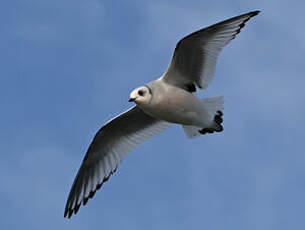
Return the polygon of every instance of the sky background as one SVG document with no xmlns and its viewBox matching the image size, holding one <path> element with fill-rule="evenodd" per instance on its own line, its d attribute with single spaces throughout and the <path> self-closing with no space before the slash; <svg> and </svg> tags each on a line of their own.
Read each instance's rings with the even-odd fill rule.
<svg viewBox="0 0 305 230">
<path fill-rule="evenodd" d="M 167 1 L 163 0 L 145 1 L 51 0 L 17 0 L 4 2 L 0 9 L 0 110 L 0 148 L 0 229 L 133 229 L 151 229 L 266 230 L 305 229 L 305 153 L 304 148 L 305 86 L 305 1 L 260 0 L 254 1 L 235 0 L 231 1 Z M 197 94 L 201 97 L 225 95 L 224 132 L 205 136 L 192 140 L 187 139 L 181 127 L 175 126 L 142 144 L 126 157 L 118 170 L 88 204 L 69 220 L 63 218 L 64 207 L 71 185 L 89 144 L 97 131 L 106 121 L 119 114 L 131 106 L 128 100 L 131 90 L 162 75 L 168 64 L 177 41 L 189 33 L 214 23 L 253 10 L 262 10 L 261 14 L 249 21 L 240 34 L 224 49 L 219 58 L 215 77 L 208 90 Z"/>
</svg>

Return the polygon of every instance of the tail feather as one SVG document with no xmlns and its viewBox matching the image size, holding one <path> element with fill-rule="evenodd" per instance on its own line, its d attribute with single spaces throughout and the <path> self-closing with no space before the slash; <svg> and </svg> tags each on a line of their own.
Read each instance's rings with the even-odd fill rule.
<svg viewBox="0 0 305 230">
<path fill-rule="evenodd" d="M 218 97 L 207 98 L 203 98 L 201 99 L 202 107 L 204 114 L 208 116 L 206 119 L 208 119 L 211 121 L 213 120 L 215 115 L 217 115 L 217 111 L 219 111 L 222 113 L 223 113 L 224 105 L 224 100 L 223 96 L 216 96 Z"/>
<path fill-rule="evenodd" d="M 200 132 L 198 132 L 202 129 L 201 127 L 193 126 L 184 125 L 182 126 L 187 137 L 191 139 L 200 136 Z"/>
<path fill-rule="evenodd" d="M 185 133 L 188 138 L 194 138 L 202 134 L 210 133 L 219 132 L 223 131 L 223 126 L 221 125 L 223 121 L 223 113 L 224 105 L 223 107 L 224 102 L 224 98 L 222 96 L 218 96 L 218 97 L 209 98 L 205 98 L 201 99 L 202 107 L 203 122 L 201 123 L 207 124 L 203 127 L 191 126 L 182 125 Z"/>
</svg>

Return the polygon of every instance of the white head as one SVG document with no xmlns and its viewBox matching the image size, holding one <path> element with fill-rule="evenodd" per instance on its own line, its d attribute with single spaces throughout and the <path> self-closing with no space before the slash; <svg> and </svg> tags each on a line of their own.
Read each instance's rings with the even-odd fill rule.
<svg viewBox="0 0 305 230">
<path fill-rule="evenodd" d="M 129 102 L 130 102 L 134 101 L 135 103 L 140 105 L 144 105 L 149 103 L 152 97 L 152 93 L 151 89 L 147 86 L 145 85 L 146 86 L 142 86 L 135 89 L 131 92 Z"/>
</svg>

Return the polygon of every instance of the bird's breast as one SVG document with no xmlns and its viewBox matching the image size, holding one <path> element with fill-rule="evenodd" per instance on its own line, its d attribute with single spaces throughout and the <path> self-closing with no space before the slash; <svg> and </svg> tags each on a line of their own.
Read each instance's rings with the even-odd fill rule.
<svg viewBox="0 0 305 230">
<path fill-rule="evenodd" d="M 172 86 L 167 86 L 159 89 L 163 89 L 153 93 L 153 97 L 150 103 L 143 108 L 144 112 L 145 112 L 154 117 L 163 120 L 174 123 L 177 123 L 187 125 L 193 125 L 197 123 L 198 117 L 198 103 L 199 101 L 197 97 L 190 93 L 182 89 Z"/>
</svg>

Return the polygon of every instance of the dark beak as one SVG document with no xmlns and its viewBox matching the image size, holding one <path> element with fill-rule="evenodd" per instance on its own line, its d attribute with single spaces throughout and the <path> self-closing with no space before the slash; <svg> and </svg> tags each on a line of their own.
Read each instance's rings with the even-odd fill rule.
<svg viewBox="0 0 305 230">
<path fill-rule="evenodd" d="M 135 98 L 131 98 L 130 97 L 129 102 L 131 102 L 135 101 Z"/>
</svg>

